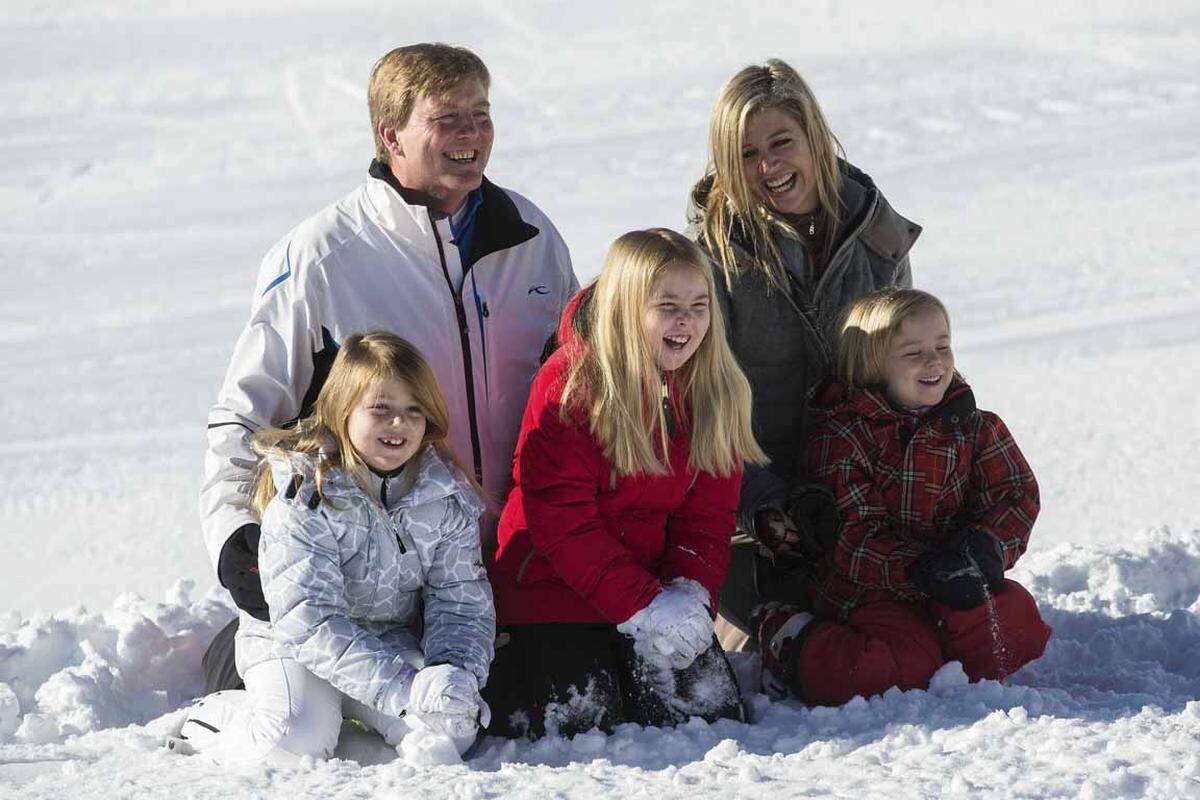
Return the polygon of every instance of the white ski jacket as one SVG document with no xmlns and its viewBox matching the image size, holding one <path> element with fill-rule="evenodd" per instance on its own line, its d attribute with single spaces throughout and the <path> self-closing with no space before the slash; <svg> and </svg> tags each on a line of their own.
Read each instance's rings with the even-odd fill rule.
<svg viewBox="0 0 1200 800">
<path fill-rule="evenodd" d="M 468 262 L 463 264 L 447 218 L 437 219 L 426 207 L 405 202 L 386 169 L 375 163 L 367 181 L 344 198 L 303 222 L 271 249 L 261 265 L 249 321 L 239 338 L 216 403 L 210 410 L 204 480 L 200 501 L 206 547 L 216 568 L 224 542 L 242 525 L 258 521 L 249 504 L 256 457 L 248 443 L 253 432 L 309 414 L 341 340 L 350 333 L 382 329 L 404 337 L 420 349 L 436 373 L 449 410 L 451 446 L 497 503 L 502 503 L 511 479 L 511 459 L 529 388 L 546 341 L 554 333 L 563 308 L 578 287 L 566 245 L 548 218 L 526 198 L 483 180 Z M 453 291 L 450 276 L 457 266 L 465 276 L 461 291 Z"/>
<path fill-rule="evenodd" d="M 325 475 L 319 502 L 314 502 L 316 459 L 301 454 L 273 455 L 268 459 L 278 493 L 264 511 L 259 549 L 263 587 L 270 611 L 270 623 L 241 612 L 235 650 L 239 674 L 270 658 L 291 658 L 350 697 L 383 713 L 398 717 L 406 705 L 413 676 L 423 665 L 445 663 L 467 669 L 484 685 L 494 652 L 495 616 L 492 594 L 481 558 L 478 519 L 484 507 L 462 475 L 428 446 L 420 456 L 410 490 L 400 493 L 403 476 L 382 479 L 372 474 L 370 492 L 339 468 Z M 297 476 L 302 478 L 297 491 L 287 491 Z"/>
</svg>

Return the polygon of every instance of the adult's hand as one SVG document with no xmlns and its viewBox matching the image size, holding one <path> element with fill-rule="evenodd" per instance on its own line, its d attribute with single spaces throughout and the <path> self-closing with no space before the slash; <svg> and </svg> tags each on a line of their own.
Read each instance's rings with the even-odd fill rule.
<svg viewBox="0 0 1200 800">
<path fill-rule="evenodd" d="M 223 545 L 218 562 L 218 575 L 220 582 L 230 593 L 237 607 L 259 620 L 269 621 L 268 606 L 264 596 L 258 568 L 258 548 L 261 531 L 259 524 L 247 523 L 235 531 Z"/>
<path fill-rule="evenodd" d="M 799 533 L 801 547 L 811 560 L 816 560 L 833 548 L 841 532 L 842 521 L 833 492 L 821 484 L 809 484 L 794 489 L 787 500 L 786 512 L 791 523 Z"/>
</svg>

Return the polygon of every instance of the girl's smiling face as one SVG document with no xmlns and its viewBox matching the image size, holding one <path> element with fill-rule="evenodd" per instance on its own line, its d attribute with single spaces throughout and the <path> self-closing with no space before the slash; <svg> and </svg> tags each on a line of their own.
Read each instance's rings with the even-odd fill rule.
<svg viewBox="0 0 1200 800">
<path fill-rule="evenodd" d="M 710 321 L 710 300 L 707 280 L 693 268 L 680 265 L 667 268 L 656 281 L 647 300 L 643 316 L 643 331 L 660 371 L 671 371 L 683 366 L 697 350 L 708 330 Z"/>
<path fill-rule="evenodd" d="M 899 407 L 910 410 L 937 405 L 942 400 L 954 373 L 954 361 L 948 321 L 940 311 L 931 309 L 910 317 L 902 322 L 890 348 L 883 366 L 883 376 L 887 394 L 890 400 Z"/>
<path fill-rule="evenodd" d="M 423 410 L 414 400 L 410 388 L 405 382 L 393 379 L 386 379 L 367 388 L 351 412 L 347 424 L 349 439 L 356 452 L 369 467 L 378 472 L 391 472 L 403 466 L 414 454 L 422 443 L 426 428 L 426 418 Z"/>
</svg>

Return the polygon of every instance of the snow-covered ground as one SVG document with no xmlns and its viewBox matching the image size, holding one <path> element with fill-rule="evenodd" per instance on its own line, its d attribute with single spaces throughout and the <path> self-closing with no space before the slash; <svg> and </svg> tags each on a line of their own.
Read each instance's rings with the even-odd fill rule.
<svg viewBox="0 0 1200 800">
<path fill-rule="evenodd" d="M 0 14 L 0 543 L 0 797 L 549 797 L 966 796 L 1200 797 L 1200 377 L 1200 137 L 1200 3 L 1006 2 L 998 10 L 921 1 L 867 8 L 834 2 L 769 4 L 605 3 L 320 2 L 273 5 L 10 0 Z M 246 311 L 258 258 L 292 224 L 358 183 L 371 154 L 363 87 L 373 60 L 396 43 L 447 40 L 472 46 L 492 68 L 497 141 L 489 174 L 536 200 L 558 222 L 584 278 L 594 275 L 607 242 L 631 227 L 681 226 L 685 192 L 703 168 L 707 115 L 719 84 L 740 65 L 778 54 L 808 76 L 851 159 L 872 174 L 897 209 L 926 227 L 912 255 L 917 282 L 945 298 L 954 317 L 959 362 L 982 402 L 1007 420 L 1040 478 L 1044 509 L 1018 577 L 1033 590 L 1056 631 L 1045 656 L 1005 684 L 967 685 L 951 664 L 931 688 L 820 710 L 755 698 L 755 724 L 702 724 L 519 745 L 489 740 L 467 765 L 418 770 L 365 734 L 347 731 L 341 759 L 289 769 L 220 770 L 157 749 L 178 708 L 200 689 L 199 658 L 210 635 L 232 615 L 203 552 L 195 507 L 205 416 Z"/>
</svg>

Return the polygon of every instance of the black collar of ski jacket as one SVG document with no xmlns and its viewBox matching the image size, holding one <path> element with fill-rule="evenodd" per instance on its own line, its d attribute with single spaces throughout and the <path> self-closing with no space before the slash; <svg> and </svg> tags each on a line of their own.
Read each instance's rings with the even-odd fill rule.
<svg viewBox="0 0 1200 800">
<path fill-rule="evenodd" d="M 464 271 L 489 254 L 512 248 L 532 239 L 540 233 L 539 229 L 522 219 L 515 204 L 506 192 L 483 177 L 481 184 L 481 205 L 477 214 L 468 259 L 463 264 Z M 369 168 L 370 176 L 384 181 L 410 205 L 430 206 L 433 198 L 402 186 L 395 178 L 388 165 L 375 158 Z"/>
</svg>

